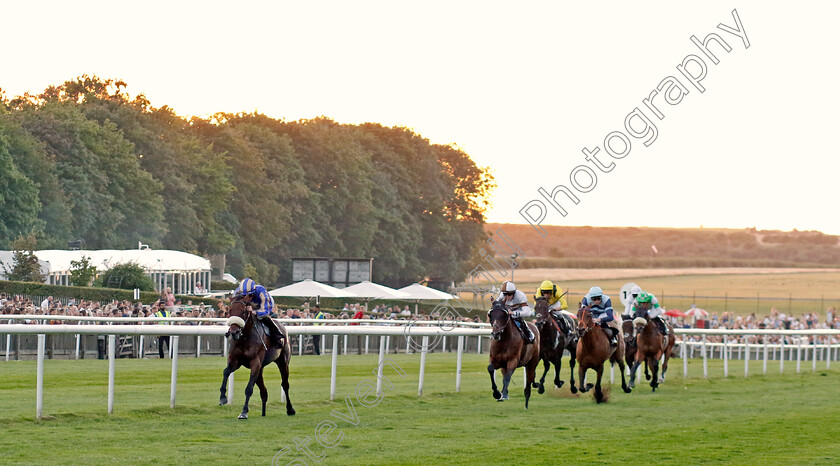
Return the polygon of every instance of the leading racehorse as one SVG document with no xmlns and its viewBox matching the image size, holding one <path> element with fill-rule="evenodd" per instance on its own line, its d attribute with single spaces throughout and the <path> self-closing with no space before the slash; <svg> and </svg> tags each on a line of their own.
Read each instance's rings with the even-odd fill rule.
<svg viewBox="0 0 840 466">
<path fill-rule="evenodd" d="M 494 301 L 488 315 L 492 328 L 492 336 L 488 369 L 491 379 L 494 398 L 501 402 L 508 399 L 508 386 L 512 375 L 517 367 L 524 366 L 526 371 L 525 396 L 525 408 L 527 409 L 536 370 L 539 360 L 540 336 L 535 326 L 531 323 L 526 323 L 530 328 L 536 340 L 531 345 L 525 342 L 502 301 Z M 501 393 L 498 391 L 494 376 L 495 369 L 501 369 L 503 374 L 503 388 Z"/>
<path fill-rule="evenodd" d="M 664 382 L 668 364 L 675 341 L 673 327 L 667 323 L 669 331 L 668 337 L 664 338 L 655 324 L 648 316 L 646 310 L 638 313 L 633 322 L 636 338 L 636 353 L 634 362 L 630 370 L 631 384 L 635 381 L 636 371 L 641 363 L 645 362 L 647 368 L 651 369 L 650 384 L 654 392 L 660 383 Z M 664 353 L 661 377 L 659 373 L 659 362 Z"/>
<path fill-rule="evenodd" d="M 575 384 L 574 372 L 576 363 L 577 336 L 574 322 L 569 318 L 561 317 L 563 321 L 563 330 L 548 309 L 548 302 L 546 298 L 538 297 L 534 308 L 537 315 L 536 325 L 539 330 L 540 338 L 540 358 L 544 364 L 544 372 L 538 384 L 534 383 L 533 387 L 538 389 L 539 394 L 545 393 L 544 381 L 551 364 L 554 364 L 555 372 L 554 385 L 560 389 L 564 383 L 560 378 L 561 362 L 564 350 L 568 350 L 570 355 L 570 389 L 572 393 L 577 393 L 577 388 Z"/>
<path fill-rule="evenodd" d="M 592 385 L 585 385 L 585 374 L 588 369 L 596 370 L 597 378 L 595 385 L 595 399 L 598 404 L 606 401 L 601 388 L 601 382 L 605 361 L 609 360 L 613 364 L 618 364 L 622 380 L 622 388 L 625 393 L 632 392 L 625 380 L 624 367 L 624 346 L 622 334 L 619 333 L 617 347 L 612 348 L 606 333 L 594 321 L 588 305 L 580 308 L 577 315 L 578 321 L 578 334 L 577 355 L 579 390 L 586 393 Z"/>
<path fill-rule="evenodd" d="M 243 409 L 238 419 L 248 419 L 248 406 L 255 382 L 259 388 L 262 404 L 262 416 L 265 416 L 268 392 L 263 379 L 263 367 L 275 362 L 279 368 L 282 378 L 282 387 L 285 394 L 287 415 L 295 415 L 289 396 L 289 366 L 291 354 L 288 335 L 284 326 L 278 323 L 278 327 L 283 335 L 283 348 L 277 348 L 272 346 L 269 332 L 257 320 L 253 311 L 239 298 L 234 298 L 229 308 L 229 317 L 227 322 L 229 330 L 225 337 L 230 337 L 231 341 L 226 368 L 224 370 L 221 388 L 220 405 L 228 404 L 226 395 L 228 376 L 242 366 L 250 367 L 250 378 L 245 390 L 246 397 Z"/>
</svg>

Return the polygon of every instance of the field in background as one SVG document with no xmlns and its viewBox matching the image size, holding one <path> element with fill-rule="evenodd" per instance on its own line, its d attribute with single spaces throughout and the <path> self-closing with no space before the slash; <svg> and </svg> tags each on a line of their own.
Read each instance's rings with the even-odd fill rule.
<svg viewBox="0 0 840 466">
<path fill-rule="evenodd" d="M 719 313 L 728 311 L 740 316 L 754 312 L 758 315 L 768 314 L 773 306 L 780 311 L 800 315 L 806 312 L 818 312 L 824 319 L 826 307 L 840 308 L 840 270 L 790 269 L 714 268 L 700 269 L 681 269 L 516 269 L 514 277 L 518 287 L 527 291 L 530 298 L 543 279 L 552 280 L 558 287 L 570 290 L 570 305 L 574 306 L 583 294 L 592 286 L 597 285 L 614 298 L 614 305 L 619 304 L 618 292 L 622 285 L 631 281 L 657 296 L 665 307 L 684 310 L 694 304 L 711 312 Z M 468 293 L 461 293 L 469 303 L 474 298 Z M 705 298 L 712 295 L 719 298 Z"/>
<path fill-rule="evenodd" d="M 279 401 L 280 377 L 273 371 L 265 376 L 271 396 L 267 418 L 258 417 L 258 395 L 248 421 L 237 420 L 247 373 L 237 372 L 234 406 L 216 406 L 223 362 L 220 358 L 180 359 L 177 409 L 169 409 L 169 360 L 117 360 L 115 415 L 106 415 L 107 361 L 46 361 L 44 410 L 52 418 L 34 422 L 35 365 L 32 361 L 0 363 L 4 376 L 0 381 L 0 458 L 9 463 L 270 463 L 275 453 L 286 446 L 293 451 L 278 464 L 302 457 L 293 440 L 308 437 L 313 454 L 325 454 L 324 464 L 545 464 L 606 462 L 687 464 L 705 462 L 790 464 L 833 463 L 840 455 L 839 398 L 825 395 L 834 390 L 838 369 L 795 374 L 792 363 L 781 376 L 775 364 L 768 375 L 722 377 L 721 361 L 710 361 L 710 379 L 703 379 L 701 360 L 690 360 L 690 379 L 682 379 L 682 361 L 674 358 L 668 381 L 654 394 L 645 384 L 629 395 L 612 386 L 610 403 L 596 406 L 589 394 L 572 396 L 566 388 L 532 396 L 531 409 L 524 411 L 520 371 L 514 375 L 510 402 L 498 403 L 492 399 L 486 369 L 487 355 L 465 355 L 461 394 L 454 393 L 455 354 L 430 354 L 427 362 L 425 395 L 417 398 L 418 355 L 389 356 L 409 374 L 404 378 L 385 372 L 395 385 L 378 406 L 366 408 L 353 401 L 358 424 L 354 426 L 329 414 L 334 410 L 352 417 L 343 397 L 352 396 L 359 382 L 371 379 L 377 356 L 339 356 L 338 401 L 329 403 L 329 357 L 294 357 L 291 395 L 299 415 L 287 418 Z M 338 446 L 327 450 L 314 443 L 315 428 L 324 420 L 335 420 L 344 437 Z M 750 373 L 760 373 L 761 363 L 755 360 Z M 563 378 L 569 380 L 564 362 Z"/>
</svg>

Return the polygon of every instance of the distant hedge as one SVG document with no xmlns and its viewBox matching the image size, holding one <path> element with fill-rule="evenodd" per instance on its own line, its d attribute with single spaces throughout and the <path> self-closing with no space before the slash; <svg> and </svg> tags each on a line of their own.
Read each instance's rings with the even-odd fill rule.
<svg viewBox="0 0 840 466">
<path fill-rule="evenodd" d="M 72 298 L 104 302 L 115 300 L 126 300 L 133 301 L 133 291 L 108 288 L 84 287 L 54 285 L 26 282 L 4 281 L 0 280 L 0 292 L 4 292 L 9 295 L 52 296 L 58 299 Z M 218 300 L 185 295 L 176 295 L 184 304 L 188 300 L 192 300 L 194 304 L 216 305 Z M 152 303 L 158 299 L 159 294 L 155 292 L 140 292 L 140 301 L 144 303 Z"/>
</svg>

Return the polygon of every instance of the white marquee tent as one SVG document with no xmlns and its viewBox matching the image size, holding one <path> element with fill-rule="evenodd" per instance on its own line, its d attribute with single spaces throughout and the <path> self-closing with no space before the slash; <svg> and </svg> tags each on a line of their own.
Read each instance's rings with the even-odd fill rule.
<svg viewBox="0 0 840 466">
<path fill-rule="evenodd" d="M 336 288 L 310 279 L 306 279 L 302 281 L 269 291 L 269 295 L 275 297 L 292 297 L 315 298 L 330 298 L 353 297 L 358 297 L 358 295 L 346 289 Z"/>
</svg>

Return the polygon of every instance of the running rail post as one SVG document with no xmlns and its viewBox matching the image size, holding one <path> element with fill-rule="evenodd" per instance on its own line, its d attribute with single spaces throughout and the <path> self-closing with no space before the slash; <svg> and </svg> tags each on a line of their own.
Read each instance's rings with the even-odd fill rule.
<svg viewBox="0 0 840 466">
<path fill-rule="evenodd" d="M 464 343 L 464 336 L 458 336 L 457 350 L 456 369 L 456 393 L 460 392 L 461 379 L 462 369 L 462 358 Z"/>
<path fill-rule="evenodd" d="M 817 336 L 815 335 L 813 336 L 812 355 L 812 371 L 816 371 L 817 353 Z"/>
<path fill-rule="evenodd" d="M 80 343 L 81 335 L 77 333 L 75 340 L 75 359 L 78 360 L 80 355 Z"/>
<path fill-rule="evenodd" d="M 704 378 L 708 378 L 707 356 L 706 345 L 706 336 L 704 333 L 702 336 L 702 342 L 703 364 L 703 372 Z"/>
<path fill-rule="evenodd" d="M 723 343 L 722 352 L 724 367 L 724 377 L 728 377 L 728 358 L 729 354 L 728 339 L 728 335 L 725 334 L 723 337 Z"/>
<path fill-rule="evenodd" d="M 108 335 L 108 366 L 109 370 L 108 389 L 108 413 L 113 414 L 115 385 L 115 357 L 116 335 Z"/>
<path fill-rule="evenodd" d="M 178 360 L 178 356 L 179 336 L 174 334 L 171 339 L 172 359 L 171 379 L 170 402 L 170 407 L 175 408 L 176 399 L 177 379 Z"/>
<path fill-rule="evenodd" d="M 767 337 L 765 334 L 763 337 L 764 354 L 763 363 L 763 373 L 766 374 L 767 372 L 768 356 L 768 352 Z"/>
<path fill-rule="evenodd" d="M 37 364 L 36 387 L 36 418 L 41 420 L 43 412 L 43 387 L 44 365 L 45 342 L 46 338 L 46 334 L 38 334 L 37 353 Z"/>
<path fill-rule="evenodd" d="M 749 364 L 750 356 L 750 351 L 749 336 L 745 336 L 744 343 L 745 345 L 744 350 L 745 371 L 743 376 L 748 377 Z"/>
<path fill-rule="evenodd" d="M 429 336 L 422 336 L 422 342 L 421 357 L 419 375 L 419 379 L 418 396 L 422 396 L 423 392 L 424 377 L 426 361 L 426 357 L 428 350 L 428 346 Z"/>
<path fill-rule="evenodd" d="M 378 365 L 376 370 L 377 380 L 376 392 L 379 397 L 382 393 L 382 380 L 381 371 L 383 370 L 383 366 L 386 349 L 386 342 L 387 338 L 383 336 L 380 336 L 380 345 L 378 361 Z"/>
<path fill-rule="evenodd" d="M 683 368 L 684 378 L 687 378 L 688 374 L 688 364 L 687 360 L 688 358 L 688 354 L 687 335 L 682 335 L 682 350 Z"/>
<path fill-rule="evenodd" d="M 333 335 L 331 362 L 331 369 L 330 392 L 330 401 L 333 401 L 335 398 L 336 387 L 337 369 L 337 358 L 339 350 L 339 339 L 337 334 Z"/>
<path fill-rule="evenodd" d="M 800 373 L 801 363 L 802 344 L 802 340 L 801 335 L 798 335 L 797 342 L 797 358 L 796 373 Z"/>
<path fill-rule="evenodd" d="M 785 353 L 785 340 L 784 336 L 782 336 L 780 342 L 780 373 L 783 373 L 784 369 Z"/>
</svg>

